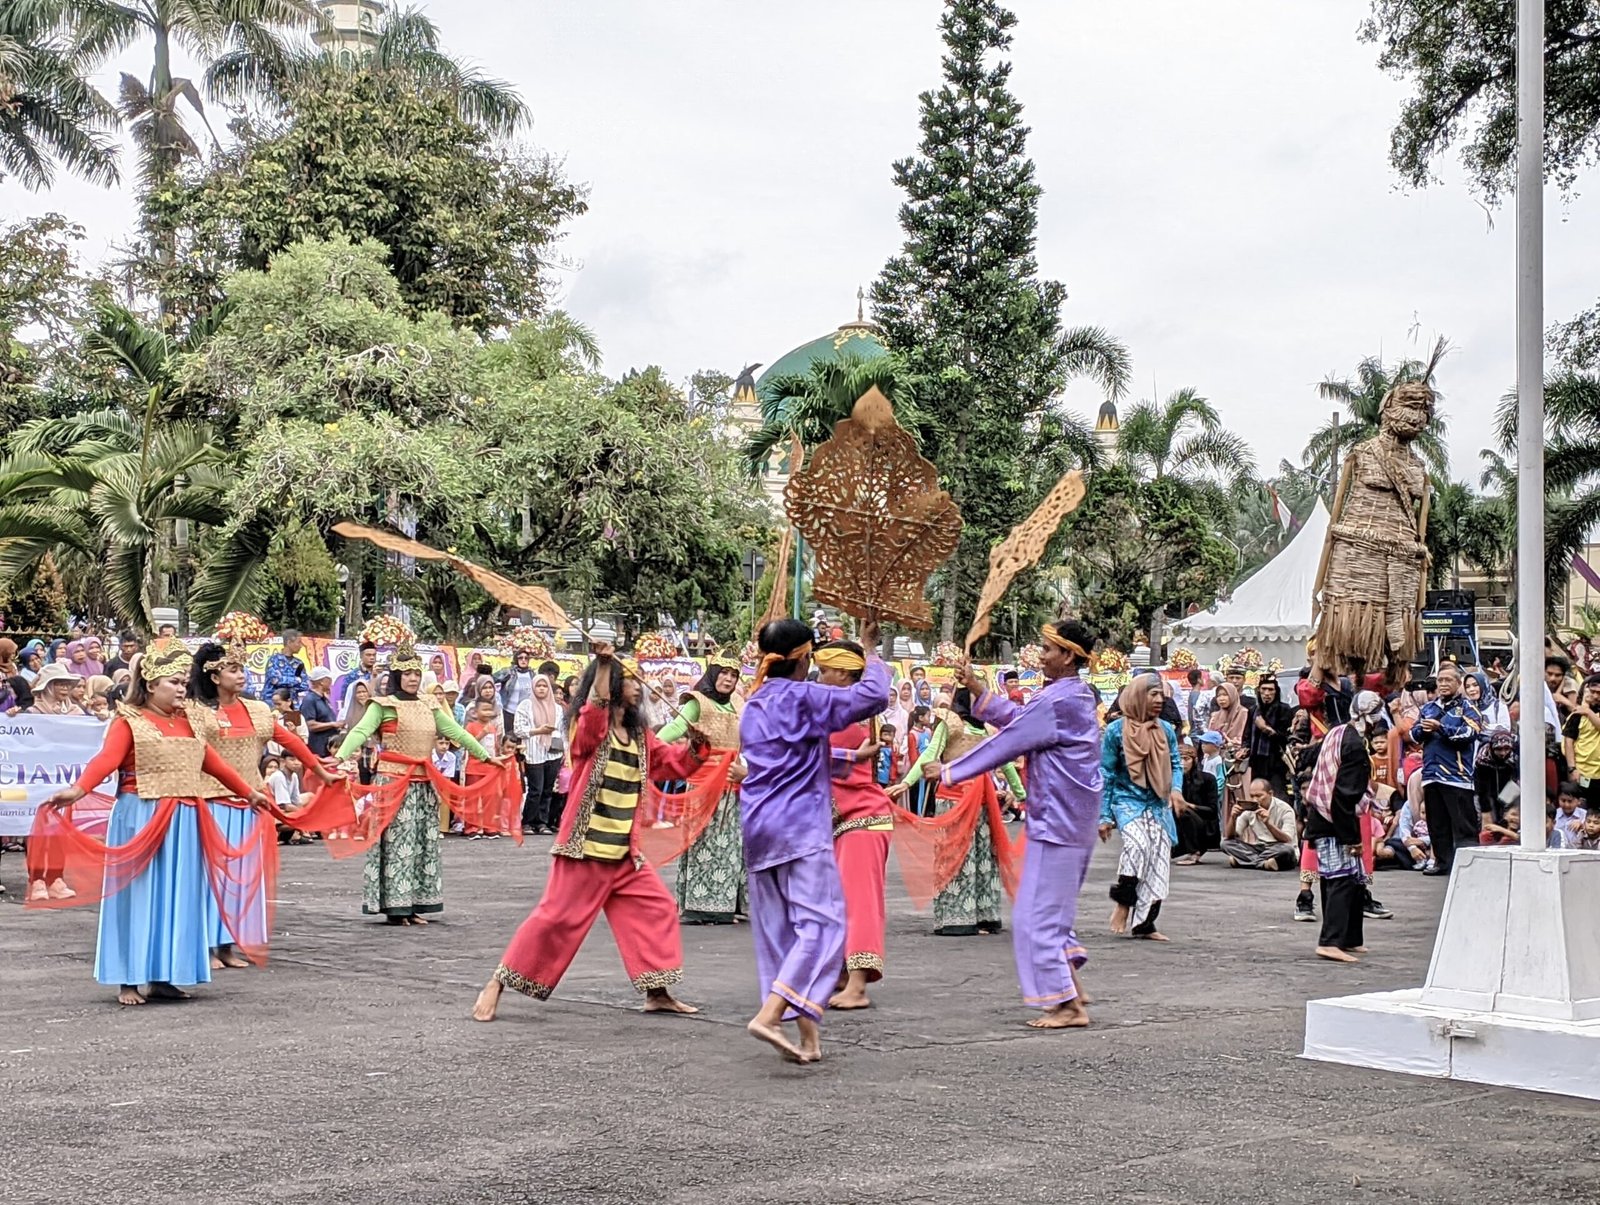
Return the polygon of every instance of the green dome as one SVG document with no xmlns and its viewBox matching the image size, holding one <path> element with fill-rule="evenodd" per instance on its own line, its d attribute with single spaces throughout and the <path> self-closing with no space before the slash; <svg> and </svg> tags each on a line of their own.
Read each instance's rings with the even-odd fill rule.
<svg viewBox="0 0 1600 1205">
<path fill-rule="evenodd" d="M 814 361 L 837 362 L 848 357 L 863 361 L 874 360 L 889 355 L 880 330 L 875 324 L 858 319 L 843 325 L 836 330 L 792 350 L 767 367 L 756 380 L 757 393 L 764 395 L 767 382 L 784 376 L 809 372 Z"/>
</svg>

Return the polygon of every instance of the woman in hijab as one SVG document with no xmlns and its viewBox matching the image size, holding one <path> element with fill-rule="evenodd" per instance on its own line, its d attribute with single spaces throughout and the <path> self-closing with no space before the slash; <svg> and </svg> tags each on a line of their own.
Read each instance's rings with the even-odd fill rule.
<svg viewBox="0 0 1600 1205">
<path fill-rule="evenodd" d="M 1111 931 L 1153 941 L 1168 941 L 1155 927 L 1168 888 L 1171 851 L 1177 836 L 1175 818 L 1190 808 L 1182 793 L 1182 771 L 1177 734 L 1173 726 L 1159 718 L 1163 696 L 1160 680 L 1144 675 L 1122 690 L 1118 700 L 1120 715 L 1107 726 L 1102 741 L 1101 765 L 1104 782 L 1099 828 L 1100 840 L 1107 841 L 1113 828 L 1121 832 L 1118 879 L 1109 892 L 1115 906 L 1110 920 Z"/>
<path fill-rule="evenodd" d="M 95 673 L 88 660 L 85 643 L 81 640 L 75 640 L 68 643 L 65 647 L 65 656 L 64 665 L 71 674 L 81 679 L 86 679 Z"/>
<path fill-rule="evenodd" d="M 1483 719 L 1483 732 L 1488 733 L 1498 729 L 1510 730 L 1512 726 L 1507 707 L 1490 685 L 1486 676 L 1480 671 L 1474 671 L 1466 675 L 1463 685 L 1463 691 L 1468 701 L 1477 707 Z"/>
<path fill-rule="evenodd" d="M 24 646 L 18 657 L 19 675 L 31 684 L 45 663 L 45 647 L 42 641 L 35 639 Z"/>
<path fill-rule="evenodd" d="M 84 639 L 85 657 L 84 665 L 90 668 L 90 673 L 81 676 L 88 677 L 103 676 L 105 672 L 104 663 L 103 645 L 98 637 L 91 636 Z"/>
<path fill-rule="evenodd" d="M 1249 769 L 1251 778 L 1265 778 L 1270 784 L 1275 797 L 1287 800 L 1288 767 L 1285 758 L 1294 711 L 1281 697 L 1277 679 L 1264 673 L 1257 686 L 1257 706 L 1254 717 L 1249 723 Z"/>
<path fill-rule="evenodd" d="M 1227 767 L 1222 832 L 1230 834 L 1236 813 L 1245 803 L 1251 771 L 1248 749 L 1250 714 L 1240 698 L 1236 687 L 1224 681 L 1216 687 L 1212 709 L 1208 717 L 1208 730 L 1217 732 L 1223 739 L 1223 755 Z"/>
<path fill-rule="evenodd" d="M 1520 776 L 1520 761 L 1516 736 L 1507 727 L 1490 731 L 1485 739 L 1480 742 L 1475 764 L 1474 785 L 1482 821 L 1503 825 L 1506 809 L 1517 805 L 1517 792 L 1513 789 Z"/>
</svg>

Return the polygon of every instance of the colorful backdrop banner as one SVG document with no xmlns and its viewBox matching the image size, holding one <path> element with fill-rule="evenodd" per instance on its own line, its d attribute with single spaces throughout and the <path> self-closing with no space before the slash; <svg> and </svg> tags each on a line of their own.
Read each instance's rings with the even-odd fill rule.
<svg viewBox="0 0 1600 1205">
<path fill-rule="evenodd" d="M 99 751 L 107 726 L 96 718 L 23 714 L 13 717 L 0 717 L 0 836 L 28 835 L 37 806 L 61 788 L 73 784 L 82 774 L 86 763 Z"/>
</svg>

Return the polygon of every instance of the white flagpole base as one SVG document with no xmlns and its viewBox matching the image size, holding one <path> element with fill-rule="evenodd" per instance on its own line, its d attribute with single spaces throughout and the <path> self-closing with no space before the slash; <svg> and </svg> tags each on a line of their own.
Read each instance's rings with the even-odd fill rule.
<svg viewBox="0 0 1600 1205">
<path fill-rule="evenodd" d="M 1600 925 L 1600 851 L 1525 851 L 1516 847 L 1485 847 L 1460 850 L 1448 889 L 1427 981 L 1423 988 L 1308 1001 L 1304 1058 L 1600 1100 Z"/>
</svg>

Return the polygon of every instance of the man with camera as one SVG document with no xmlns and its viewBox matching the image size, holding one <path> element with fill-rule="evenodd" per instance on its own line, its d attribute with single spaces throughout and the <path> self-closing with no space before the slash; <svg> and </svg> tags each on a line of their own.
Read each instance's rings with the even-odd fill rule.
<svg viewBox="0 0 1600 1205">
<path fill-rule="evenodd" d="M 1294 868 L 1298 861 L 1297 828 L 1292 807 L 1286 802 L 1273 796 L 1270 785 L 1264 778 L 1254 778 L 1248 784 L 1247 797 L 1235 819 L 1233 833 L 1220 843 L 1231 867 L 1275 871 Z"/>
</svg>

